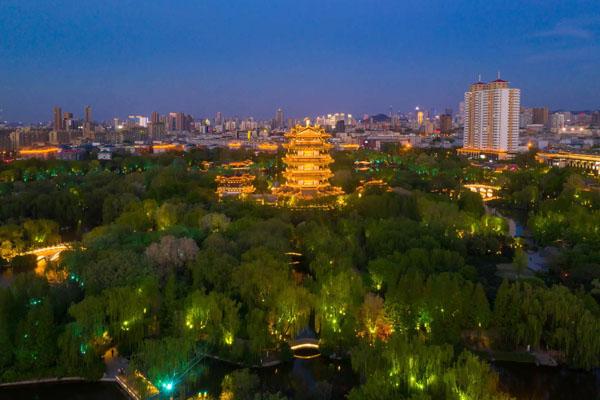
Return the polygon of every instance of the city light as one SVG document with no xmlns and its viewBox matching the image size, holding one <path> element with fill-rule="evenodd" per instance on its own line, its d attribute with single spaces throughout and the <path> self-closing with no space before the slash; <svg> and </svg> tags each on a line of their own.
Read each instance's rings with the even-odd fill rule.
<svg viewBox="0 0 600 400">
<path fill-rule="evenodd" d="M 531 2 L 486 2 L 484 7 L 461 0 L 404 6 L 394 2 L 355 1 L 341 6 L 303 2 L 171 2 L 147 8 L 121 1 L 118 9 L 104 2 L 46 6 L 22 1 L 0 9 L 0 34 L 9 51 L 4 51 L 0 106 L 0 398 L 41 398 L 59 381 L 61 397 L 107 398 L 107 388 L 133 400 L 229 400 L 306 398 L 387 399 L 429 399 L 596 398 L 600 360 L 600 136 L 598 28 L 592 7 Z"/>
</svg>

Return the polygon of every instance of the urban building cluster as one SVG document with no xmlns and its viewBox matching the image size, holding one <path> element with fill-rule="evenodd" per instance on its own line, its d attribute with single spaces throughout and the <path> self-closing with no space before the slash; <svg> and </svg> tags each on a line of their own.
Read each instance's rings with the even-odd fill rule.
<svg viewBox="0 0 600 400">
<path fill-rule="evenodd" d="M 595 153 L 600 146 L 600 111 L 550 111 L 548 107 L 524 107 L 520 100 L 520 89 L 510 87 L 509 82 L 499 78 L 488 83 L 479 80 L 469 87 L 456 113 L 451 108 L 440 112 L 420 106 L 408 112 L 397 112 L 390 107 L 389 112 L 359 117 L 343 112 L 315 116 L 311 120 L 331 136 L 330 141 L 336 147 L 345 149 L 362 147 L 379 150 L 386 146 L 415 147 L 459 148 L 464 155 L 485 158 L 508 158 L 533 148 L 546 152 Z M 197 118 L 184 112 L 152 113 L 148 116 L 133 114 L 125 118 L 114 118 L 109 121 L 94 120 L 92 106 L 86 105 L 80 117 L 56 105 L 52 110 L 52 119 L 45 124 L 24 126 L 7 123 L 0 124 L 0 148 L 4 159 L 54 156 L 73 160 L 96 150 L 98 159 L 111 159 L 113 152 L 163 152 L 174 148 L 189 149 L 200 146 L 237 148 L 244 147 L 275 150 L 285 141 L 284 133 L 298 124 L 304 125 L 304 119 L 286 117 L 283 109 L 278 107 L 271 120 L 258 120 L 252 117 L 243 118 L 226 116 L 218 112 L 211 118 Z"/>
</svg>

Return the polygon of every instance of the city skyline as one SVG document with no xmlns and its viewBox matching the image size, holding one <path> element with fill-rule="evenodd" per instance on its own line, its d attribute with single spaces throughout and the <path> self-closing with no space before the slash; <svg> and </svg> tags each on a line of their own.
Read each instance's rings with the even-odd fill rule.
<svg viewBox="0 0 600 400">
<path fill-rule="evenodd" d="M 600 89 L 600 47 L 597 43 L 600 27 L 600 19 L 592 14 L 594 1 L 505 4 L 497 1 L 478 5 L 462 0 L 449 5 L 438 1 L 402 3 L 382 1 L 375 5 L 363 1 L 319 3 L 308 1 L 299 4 L 282 1 L 264 8 L 249 2 L 234 3 L 236 11 L 212 1 L 195 6 L 158 2 L 142 7 L 126 2 L 85 5 L 66 0 L 44 5 L 7 1 L 0 5 L 0 32 L 7 45 L 0 47 L 0 104 L 2 119 L 27 123 L 50 120 L 47 110 L 58 104 L 65 110 L 78 110 L 91 103 L 96 120 L 108 120 L 115 116 L 177 110 L 196 115 L 234 115 L 270 118 L 279 106 L 289 115 L 301 116 L 340 111 L 356 114 L 386 112 L 391 105 L 394 110 L 411 110 L 416 104 L 439 110 L 457 107 L 466 87 L 481 73 L 484 80 L 492 80 L 497 72 L 523 90 L 523 105 L 575 110 L 598 109 L 597 93 Z"/>
</svg>

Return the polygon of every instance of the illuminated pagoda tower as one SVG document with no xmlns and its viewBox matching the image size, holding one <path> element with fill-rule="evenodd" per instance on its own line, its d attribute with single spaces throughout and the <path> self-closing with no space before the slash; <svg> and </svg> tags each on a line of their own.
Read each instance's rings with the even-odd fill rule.
<svg viewBox="0 0 600 400">
<path fill-rule="evenodd" d="M 297 125 L 284 135 L 289 141 L 283 146 L 288 150 L 283 160 L 286 165 L 284 176 L 287 182 L 280 187 L 274 189 L 274 194 L 290 198 L 292 203 L 296 200 L 312 200 L 318 198 L 343 194 L 341 188 L 332 186 L 329 181 L 333 174 L 328 166 L 334 161 L 329 152 L 332 146 L 327 140 L 330 136 L 318 125 L 312 126 L 308 120 L 306 126 Z"/>
</svg>

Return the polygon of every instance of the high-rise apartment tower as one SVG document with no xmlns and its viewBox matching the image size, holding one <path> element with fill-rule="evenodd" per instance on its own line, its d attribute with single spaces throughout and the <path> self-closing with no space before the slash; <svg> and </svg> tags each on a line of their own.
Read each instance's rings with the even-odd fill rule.
<svg viewBox="0 0 600 400">
<path fill-rule="evenodd" d="M 464 133 L 463 144 L 465 149 L 471 150 L 501 152 L 511 152 L 516 151 L 518 146 L 519 132 L 520 90 L 515 88 L 509 88 L 509 82 L 499 79 L 486 83 L 480 81 L 471 85 L 465 96 Z"/>
</svg>

